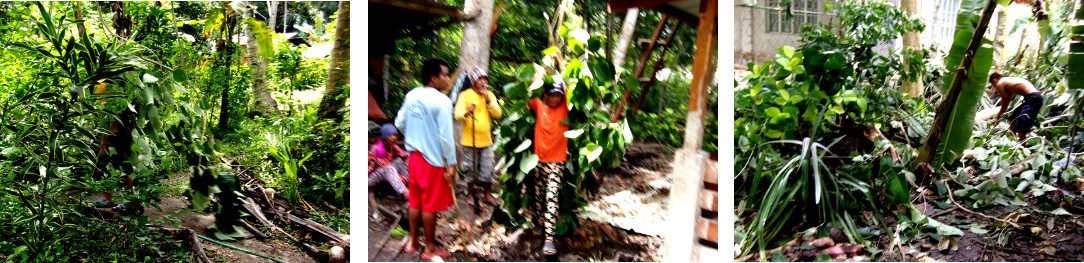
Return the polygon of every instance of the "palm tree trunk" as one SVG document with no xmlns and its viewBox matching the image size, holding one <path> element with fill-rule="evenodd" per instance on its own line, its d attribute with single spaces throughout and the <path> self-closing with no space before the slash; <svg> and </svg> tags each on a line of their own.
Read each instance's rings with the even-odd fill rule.
<svg viewBox="0 0 1084 263">
<path fill-rule="evenodd" d="M 253 94 L 256 99 L 255 104 L 255 108 L 263 113 L 267 113 L 277 111 L 277 103 L 268 91 L 267 73 L 267 65 L 270 60 L 261 55 L 259 43 L 252 27 L 246 25 L 244 32 L 247 38 L 247 52 L 252 73 L 252 86 Z M 250 8 L 245 14 L 246 19 L 254 16 L 254 8 Z"/>
<path fill-rule="evenodd" d="M 349 2 L 344 1 L 340 1 L 338 15 L 336 20 L 335 37 L 329 67 L 328 77 L 318 113 L 321 119 L 328 119 L 341 121 L 344 116 L 338 112 L 345 106 L 346 99 L 339 96 L 343 91 L 345 85 L 349 83 L 349 45 L 347 44 L 349 40 L 349 21 L 350 19 Z"/>
</svg>

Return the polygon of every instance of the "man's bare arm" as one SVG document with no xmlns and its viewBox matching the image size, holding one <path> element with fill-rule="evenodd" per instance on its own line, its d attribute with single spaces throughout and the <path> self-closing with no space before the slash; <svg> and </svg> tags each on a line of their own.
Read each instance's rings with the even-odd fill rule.
<svg viewBox="0 0 1084 263">
<path fill-rule="evenodd" d="M 1008 108 L 1009 104 L 1010 104 L 1013 97 L 1013 95 L 1005 91 L 1003 91 L 999 94 L 1001 94 L 1001 98 L 1000 102 L 1001 106 L 999 111 L 996 116 L 994 120 L 990 122 L 990 124 L 994 124 L 998 122 L 1001 118 L 1003 114 Z"/>
</svg>

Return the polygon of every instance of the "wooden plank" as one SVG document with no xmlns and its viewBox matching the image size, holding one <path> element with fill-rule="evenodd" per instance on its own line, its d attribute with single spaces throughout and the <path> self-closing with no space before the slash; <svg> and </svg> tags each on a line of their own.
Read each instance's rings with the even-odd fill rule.
<svg viewBox="0 0 1084 263">
<path fill-rule="evenodd" d="M 697 218 L 697 228 L 696 226 L 697 237 L 701 239 L 713 242 L 718 243 L 718 221 L 714 220 L 702 218 Z"/>
<path fill-rule="evenodd" d="M 701 189 L 700 191 L 699 204 L 701 209 L 716 212 L 718 212 L 718 192 L 713 190 Z"/>
<path fill-rule="evenodd" d="M 718 162 L 714 161 L 706 161 L 705 164 L 704 182 L 712 184 L 718 184 Z"/>
<path fill-rule="evenodd" d="M 666 4 L 672 2 L 679 1 L 677 0 L 610 0 L 607 9 L 609 13 L 617 13 L 626 11 L 630 8 L 651 7 Z"/>
<path fill-rule="evenodd" d="M 723 256 L 719 252 L 718 248 L 714 247 L 706 246 L 702 244 L 697 244 L 694 250 L 698 250 L 694 254 L 694 259 L 691 261 L 699 261 L 718 260 Z"/>
<path fill-rule="evenodd" d="M 693 14 L 688 13 L 682 10 L 670 5 L 658 5 L 650 8 L 654 10 L 664 14 L 669 15 L 679 21 L 691 26 L 695 27 L 699 27 L 699 18 Z"/>
<path fill-rule="evenodd" d="M 379 4 L 422 13 L 446 16 L 458 17 L 463 15 L 462 11 L 457 7 L 435 2 L 431 2 L 425 3 L 418 1 L 385 0 L 369 0 L 369 4 Z"/>
<path fill-rule="evenodd" d="M 281 217 L 296 225 L 304 227 L 311 232 L 321 235 L 328 239 L 333 241 L 333 243 L 341 243 L 344 235 L 318 223 L 306 219 L 302 219 L 294 215 L 278 210 L 271 210 L 267 213 Z"/>
</svg>

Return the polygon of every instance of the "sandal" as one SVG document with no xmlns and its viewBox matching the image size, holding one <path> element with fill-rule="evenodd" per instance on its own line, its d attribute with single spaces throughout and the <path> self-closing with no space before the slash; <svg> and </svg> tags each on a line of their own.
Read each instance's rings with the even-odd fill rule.
<svg viewBox="0 0 1084 263">
<path fill-rule="evenodd" d="M 543 246 L 543 255 L 546 256 L 550 256 L 555 255 L 558 253 L 557 252 L 554 245 L 551 241 L 546 241 Z"/>
<path fill-rule="evenodd" d="M 450 253 L 443 249 L 441 249 L 441 252 L 436 255 L 432 255 L 428 256 L 427 255 L 423 253 L 420 255 L 423 260 L 432 261 L 434 257 L 438 257 L 442 259 L 445 258 L 450 257 Z"/>
<path fill-rule="evenodd" d="M 421 248 L 421 246 L 420 242 L 415 242 L 415 247 L 414 249 L 410 249 L 409 246 L 410 244 L 409 239 L 407 243 L 403 248 L 403 251 L 407 253 L 413 253 L 417 251 Z"/>
</svg>

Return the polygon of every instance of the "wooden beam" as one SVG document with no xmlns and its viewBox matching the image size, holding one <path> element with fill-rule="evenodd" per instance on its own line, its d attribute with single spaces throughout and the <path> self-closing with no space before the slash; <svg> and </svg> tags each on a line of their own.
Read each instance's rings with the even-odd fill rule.
<svg viewBox="0 0 1084 263">
<path fill-rule="evenodd" d="M 699 199 L 699 207 L 703 210 L 718 212 L 718 192 L 713 190 L 705 189 L 701 189 Z"/>
<path fill-rule="evenodd" d="M 656 62 L 652 72 L 649 77 L 649 81 L 647 85 L 643 86 L 641 93 L 634 107 L 633 107 L 629 116 L 634 117 L 644 101 L 646 97 L 647 93 L 656 80 L 655 76 L 665 63 L 665 55 L 670 46 L 671 45 L 665 45 L 662 50 L 660 55 Z M 675 23 L 670 29 L 671 33 L 667 36 L 666 43 L 670 43 L 675 35 L 677 30 L 680 23 L 675 22 Z"/>
<path fill-rule="evenodd" d="M 663 29 L 666 23 L 670 16 L 664 14 L 662 18 L 654 31 L 650 41 L 634 71 L 633 74 L 638 78 L 643 75 L 644 69 L 654 50 Z"/>
<path fill-rule="evenodd" d="M 431 2 L 432 5 L 428 5 L 415 1 L 380 0 L 369 0 L 369 4 L 380 4 L 412 11 L 428 13 L 437 15 L 458 17 L 463 15 L 462 11 L 457 7 L 445 5 L 435 2 Z"/>
<path fill-rule="evenodd" d="M 710 219 L 698 218 L 697 221 L 697 236 L 698 238 L 716 243 L 718 243 L 718 221 Z"/>
<path fill-rule="evenodd" d="M 707 105 L 708 88 L 712 81 L 713 77 L 714 66 L 712 61 L 717 43 L 717 16 L 718 4 L 717 0 L 705 0 L 701 2 L 700 11 L 701 12 L 693 64 L 693 78 L 690 90 L 690 97 L 686 122 L 686 132 L 684 140 L 684 147 L 686 151 L 694 152 L 700 149 L 703 139 L 705 109 Z"/>
<path fill-rule="evenodd" d="M 607 9 L 609 13 L 618 13 L 623 12 L 631 8 L 651 7 L 666 4 L 672 2 L 679 1 L 677 0 L 610 0 Z"/>
<path fill-rule="evenodd" d="M 503 12 L 504 6 L 505 6 L 505 2 L 501 2 L 496 8 L 493 14 L 491 24 L 491 30 L 490 34 L 491 38 L 496 32 L 498 28 L 498 19 Z"/>
<path fill-rule="evenodd" d="M 659 37 L 669 17 L 665 13 L 659 22 L 652 36 L 648 46 L 644 51 L 633 73 L 633 76 L 638 79 L 642 77 L 644 68 L 654 50 Z M 613 109 L 611 113 L 611 122 L 616 122 L 618 118 L 623 116 L 623 112 L 630 101 L 631 89 L 626 89 L 617 105 Z M 647 89 L 645 85 L 643 89 Z"/>
<path fill-rule="evenodd" d="M 685 23 L 693 27 L 699 27 L 699 18 L 693 14 L 690 14 L 682 10 L 670 5 L 659 5 L 649 8 L 664 14 L 669 15 L 681 22 Z"/>
</svg>

